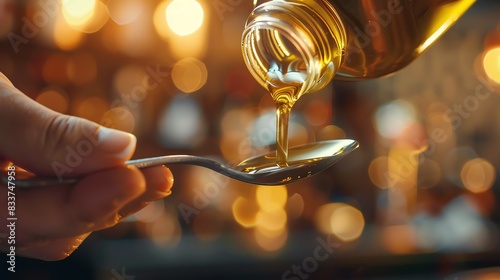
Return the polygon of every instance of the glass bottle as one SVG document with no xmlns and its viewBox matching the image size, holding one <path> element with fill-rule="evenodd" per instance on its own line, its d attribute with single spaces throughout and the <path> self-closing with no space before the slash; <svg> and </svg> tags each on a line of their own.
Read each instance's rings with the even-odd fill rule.
<svg viewBox="0 0 500 280">
<path fill-rule="evenodd" d="M 245 63 L 255 79 L 270 92 L 276 103 L 277 111 L 277 153 L 278 161 L 282 166 L 286 161 L 288 116 L 293 105 L 304 93 L 312 93 L 323 88 L 334 78 L 348 80 L 355 80 L 380 77 L 394 72 L 407 65 L 426 50 L 439 37 L 473 4 L 475 0 L 269 0 L 254 0 L 256 6 L 249 16 L 242 37 L 242 50 Z"/>
<path fill-rule="evenodd" d="M 242 48 L 244 60 L 253 76 L 267 89 L 285 84 L 304 83 L 298 94 L 298 98 L 304 92 L 313 92 L 319 90 L 331 81 L 334 76 L 339 79 L 350 80 L 380 77 L 394 72 L 407 65 L 422 53 L 438 38 L 476 1 L 473 0 L 286 0 L 253 1 L 257 5 L 249 16 L 242 38 Z"/>
</svg>

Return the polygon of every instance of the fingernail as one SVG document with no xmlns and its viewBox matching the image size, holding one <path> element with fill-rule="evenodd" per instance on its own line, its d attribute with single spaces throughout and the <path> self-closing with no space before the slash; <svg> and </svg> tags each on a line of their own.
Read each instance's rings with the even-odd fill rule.
<svg viewBox="0 0 500 280">
<path fill-rule="evenodd" d="M 129 159 L 131 157 L 135 149 L 137 140 L 135 136 L 129 133 L 117 130 L 104 127 L 101 127 L 98 134 L 98 138 L 99 146 L 102 151 L 106 153 L 115 155 L 116 157 Z"/>
<path fill-rule="evenodd" d="M 164 166 L 162 166 L 162 167 L 164 174 L 165 179 L 166 177 L 167 184 L 167 188 L 165 189 L 165 193 L 170 194 L 172 193 L 171 189 L 172 189 L 174 183 L 174 179 L 173 175 L 171 171 L 168 167 Z"/>
<path fill-rule="evenodd" d="M 159 197 L 159 199 L 164 198 L 172 194 L 172 191 L 171 190 L 164 192 L 160 192 L 160 191 L 156 193 L 156 197 Z"/>
<path fill-rule="evenodd" d="M 171 194 L 171 190 L 173 186 L 173 176 L 171 170 L 165 166 L 161 166 L 160 168 L 161 172 L 160 172 L 156 175 L 159 175 L 156 180 L 156 182 L 160 187 L 156 190 L 158 190 L 157 194 L 163 196 L 163 197 Z"/>
<path fill-rule="evenodd" d="M 143 198 L 147 201 L 151 201 L 160 199 L 170 195 L 173 183 L 173 176 L 171 172 L 167 167 L 163 166 L 159 166 L 157 167 L 153 167 L 141 170 L 146 178 L 147 189 L 146 193 Z"/>
</svg>

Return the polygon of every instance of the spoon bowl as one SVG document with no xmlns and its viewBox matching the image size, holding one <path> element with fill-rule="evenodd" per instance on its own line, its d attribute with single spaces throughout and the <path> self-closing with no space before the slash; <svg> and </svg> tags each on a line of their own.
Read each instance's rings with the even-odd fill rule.
<svg viewBox="0 0 500 280">
<path fill-rule="evenodd" d="M 357 141 L 349 139 L 341 139 L 339 140 L 333 140 L 317 142 L 295 147 L 288 150 L 288 159 L 287 166 L 284 167 L 277 165 L 276 156 L 276 152 L 273 152 L 245 160 L 234 167 L 230 167 L 219 162 L 208 158 L 189 155 L 173 155 L 131 160 L 125 164 L 143 168 L 161 165 L 185 164 L 201 166 L 212 170 L 231 178 L 252 184 L 261 185 L 281 185 L 287 183 L 291 183 L 311 176 L 323 171 L 331 166 L 358 147 L 359 143 Z M 73 184 L 78 182 L 78 178 L 61 179 L 55 178 L 48 178 L 32 177 L 30 178 L 16 178 L 16 187 L 36 187 L 67 184 Z M 2 182 L 7 183 L 7 176 L 2 173 Z"/>
<path fill-rule="evenodd" d="M 244 160 L 235 167 L 235 169 L 246 174 L 253 175 L 254 180 L 258 180 L 258 184 L 263 185 L 277 185 L 287 183 L 309 177 L 321 172 L 330 167 L 359 146 L 358 142 L 350 139 L 344 139 L 340 140 L 334 140 L 317 142 L 295 147 L 288 150 L 288 157 L 287 166 L 284 167 L 277 165 L 276 152 L 274 152 Z"/>
</svg>

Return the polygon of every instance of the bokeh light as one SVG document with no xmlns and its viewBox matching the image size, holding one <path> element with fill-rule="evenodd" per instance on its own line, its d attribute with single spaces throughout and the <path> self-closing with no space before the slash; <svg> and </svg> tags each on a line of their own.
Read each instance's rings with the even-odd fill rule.
<svg viewBox="0 0 500 280">
<path fill-rule="evenodd" d="M 106 5 L 102 2 L 97 0 L 94 10 L 93 14 L 91 18 L 87 23 L 81 26 L 76 26 L 76 28 L 86 33 L 94 33 L 98 31 L 105 25 L 109 18 L 109 12 Z"/>
<path fill-rule="evenodd" d="M 266 211 L 272 211 L 278 209 L 282 209 L 286 205 L 287 197 L 287 190 L 285 186 L 269 187 L 261 186 L 257 188 L 256 195 L 257 201 L 260 208 Z"/>
<path fill-rule="evenodd" d="M 255 120 L 250 132 L 251 136 L 252 145 L 256 147 L 263 147 L 275 144 L 276 140 L 276 113 L 275 109 L 270 109 L 259 113 Z M 302 124 L 303 122 L 300 115 L 292 112 L 289 123 L 288 141 L 290 147 L 306 144 L 309 140 L 309 130 Z"/>
<path fill-rule="evenodd" d="M 330 220 L 331 227 L 332 233 L 340 239 L 344 241 L 352 241 L 360 237 L 364 229 L 365 223 L 364 218 L 361 212 L 357 209 L 351 206 L 347 205 L 341 205 L 335 209 L 331 215 Z"/>
<path fill-rule="evenodd" d="M 231 131 L 225 132 L 220 141 L 219 145 L 222 156 L 224 157 L 226 161 L 231 162 L 237 163 L 241 162 L 249 157 L 253 155 L 252 152 L 252 147 L 251 147 L 246 134 L 244 131 L 233 130 Z"/>
<path fill-rule="evenodd" d="M 258 208 L 257 204 L 250 200 L 244 197 L 239 196 L 235 199 L 232 205 L 232 213 L 234 218 L 237 223 L 246 228 L 250 228 L 255 226 L 256 224 Z"/>
<path fill-rule="evenodd" d="M 271 209 L 262 209 L 257 213 L 256 220 L 256 226 L 262 229 L 267 232 L 275 232 L 282 231 L 286 226 L 287 219 L 287 215 L 284 209 L 280 208 L 269 210 Z"/>
<path fill-rule="evenodd" d="M 255 135 L 250 134 L 249 131 L 255 119 L 258 115 L 258 111 L 254 108 L 248 109 L 232 109 L 225 112 L 220 122 L 222 137 L 219 145 L 221 153 L 227 161 L 231 162 L 238 163 L 252 156 L 265 153 L 269 150 L 265 147 L 255 147 L 252 142 Z"/>
<path fill-rule="evenodd" d="M 332 114 L 332 108 L 331 104 L 322 100 L 316 99 L 309 102 L 306 107 L 305 112 L 305 116 L 308 123 L 313 126 L 323 126 L 331 122 Z"/>
<path fill-rule="evenodd" d="M 318 208 L 315 218 L 317 228 L 325 233 L 336 235 L 335 236 L 344 242 L 354 241 L 360 237 L 365 227 L 365 221 L 361 211 L 350 205 L 343 203 L 328 203 Z"/>
<path fill-rule="evenodd" d="M 232 205 L 232 211 L 235 221 L 243 227 L 253 229 L 254 237 L 256 243 L 262 249 L 270 252 L 279 250 L 283 247 L 287 239 L 288 234 L 287 225 L 288 218 L 286 210 L 287 202 L 287 190 L 285 186 L 257 186 L 254 199 L 246 198 L 248 197 L 239 196 L 235 199 Z"/>
<path fill-rule="evenodd" d="M 476 158 L 466 162 L 463 167 L 461 171 L 461 177 L 465 188 L 472 192 L 477 193 L 483 192 L 491 188 L 496 178 L 496 169 L 491 163 L 484 159 L 480 158 Z"/>
<path fill-rule="evenodd" d="M 335 125 L 328 125 L 324 127 L 318 132 L 317 139 L 319 141 L 329 140 L 338 139 L 342 139 L 346 138 L 346 132 L 341 128 Z"/>
<path fill-rule="evenodd" d="M 253 110 L 247 110 L 236 108 L 228 111 L 224 114 L 220 122 L 220 126 L 223 133 L 227 133 L 235 131 L 246 131 L 251 125 L 253 121 L 257 116 L 257 112 Z"/>
<path fill-rule="evenodd" d="M 256 215 L 255 238 L 258 245 L 263 249 L 267 251 L 275 251 L 280 249 L 285 244 L 287 236 L 287 230 L 286 226 L 288 217 L 285 208 L 287 200 L 287 190 L 285 186 L 278 186 L 274 187 L 266 186 L 258 186 L 256 193 L 256 199 L 260 209 Z"/>
<path fill-rule="evenodd" d="M 258 228 L 257 227 L 254 231 L 254 236 L 257 244 L 261 248 L 265 250 L 265 251 L 272 252 L 280 250 L 285 244 L 287 240 L 288 235 L 288 231 L 284 230 L 276 232 L 276 234 L 270 235 L 268 233 L 264 232 Z"/>
<path fill-rule="evenodd" d="M 129 24 L 136 20 L 143 11 L 144 10 L 144 6 L 141 0 L 108 0 L 107 5 L 109 12 L 111 18 L 116 24 L 121 25 Z"/>
<path fill-rule="evenodd" d="M 206 67 L 204 63 L 198 59 L 192 58 L 185 58 L 176 63 L 173 68 L 171 73 L 172 79 L 176 87 L 180 90 L 186 93 L 191 93 L 196 91 L 200 89 L 204 86 L 207 81 L 208 77 L 208 72 Z"/>
<path fill-rule="evenodd" d="M 192 148 L 202 143 L 206 135 L 206 127 L 200 107 L 196 100 L 189 95 L 175 97 L 166 107 L 160 118 L 158 132 L 160 143 L 167 147 L 180 148 Z"/>
<path fill-rule="evenodd" d="M 171 55 L 176 59 L 183 59 L 187 57 L 192 57 L 201 58 L 208 50 L 207 46 L 209 33 L 208 25 L 205 24 L 195 25 L 196 30 L 193 30 L 193 24 L 199 21 L 203 21 L 204 16 L 201 4 L 193 0 L 176 0 L 173 2 L 166 0 L 157 4 L 153 16 L 153 22 L 156 32 L 166 44 Z M 188 7 L 192 5 L 198 7 L 199 5 L 203 16 L 195 17 L 194 14 L 199 9 L 195 7 L 193 11 L 183 9 L 184 5 Z M 179 6 L 180 12 L 175 14 L 171 17 L 167 15 L 167 9 L 172 8 L 174 13 L 177 8 L 175 6 Z M 170 26 L 172 23 L 174 26 L 174 31 Z M 184 35 L 180 36 L 176 31 Z M 209 2 L 203 2 L 204 5 Z M 194 31 L 190 33 L 185 31 Z M 147 31 L 149 28 L 144 27 Z M 186 20 L 187 24 L 183 23 Z M 189 13 L 186 15 L 183 13 Z"/>
<path fill-rule="evenodd" d="M 76 99 L 74 107 L 76 107 L 72 111 L 75 115 L 89 120 L 95 122 L 100 122 L 102 117 L 109 109 L 109 102 L 105 99 L 99 96 L 95 96 L 91 97 L 86 97 L 81 100 Z"/>
<path fill-rule="evenodd" d="M 39 103 L 55 111 L 63 114 L 67 112 L 69 104 L 68 105 L 69 101 L 67 96 L 62 90 L 51 88 L 52 89 L 47 89 L 41 92 L 35 100 Z"/>
<path fill-rule="evenodd" d="M 296 193 L 289 197 L 285 208 L 288 216 L 290 219 L 299 218 L 303 214 L 305 206 L 305 202 L 303 197 L 300 194 Z"/>
<path fill-rule="evenodd" d="M 56 20 L 53 32 L 53 39 L 56 46 L 62 50 L 68 51 L 72 50 L 76 48 L 81 44 L 83 40 L 83 36 L 82 32 L 71 27 L 65 20 L 62 16 L 58 16 Z"/>
<path fill-rule="evenodd" d="M 271 110 L 268 110 L 260 113 L 256 118 L 251 131 L 252 139 L 251 137 L 253 146 L 259 147 L 271 145 L 275 143 L 276 141 L 275 113 L 275 108 Z M 293 122 L 294 121 L 290 120 L 289 127 L 289 138 L 292 134 L 292 130 Z"/>
<path fill-rule="evenodd" d="M 168 40 L 171 35 L 172 35 L 171 31 L 168 27 L 166 16 L 166 10 L 169 4 L 169 0 L 165 0 L 165 1 L 160 2 L 155 9 L 153 16 L 153 22 L 156 32 L 164 39 Z"/>
<path fill-rule="evenodd" d="M 177 217 L 174 213 L 168 212 L 164 212 L 164 214 L 158 219 L 151 223 L 147 224 L 149 231 L 149 235 L 154 243 L 160 246 L 174 246 L 180 242 L 182 234 L 182 229 L 180 225 L 179 221 Z"/>
<path fill-rule="evenodd" d="M 307 144 L 309 141 L 309 136 L 308 129 L 302 124 L 297 122 L 293 122 L 290 126 L 289 137 L 288 139 L 289 147 L 293 147 Z"/>
<path fill-rule="evenodd" d="M 168 25 L 172 31 L 176 34 L 180 36 L 184 36 L 189 35 L 195 32 L 200 28 L 203 23 L 204 15 L 203 7 L 195 0 L 174 0 L 167 6 L 166 13 L 166 20 Z"/>
<path fill-rule="evenodd" d="M 136 122 L 134 116 L 127 107 L 119 106 L 111 109 L 104 113 L 101 119 L 100 124 L 106 127 L 112 128 L 123 131 L 131 133 L 134 131 Z"/>
<path fill-rule="evenodd" d="M 369 178 L 374 185 L 382 189 L 386 189 L 387 188 L 392 187 L 388 180 L 389 168 L 388 170 L 389 164 L 390 159 L 386 156 L 382 156 L 374 159 L 371 162 L 368 169 Z"/>
<path fill-rule="evenodd" d="M 150 18 L 145 14 L 141 14 L 134 20 L 133 24 L 128 24 L 114 27 L 108 25 L 102 34 L 102 39 L 108 49 L 116 51 L 117 50 L 131 57 L 142 57 L 158 51 L 158 49 L 154 48 L 155 44 L 156 35 L 151 28 Z M 142 2 L 146 4 L 150 2 Z"/>
<path fill-rule="evenodd" d="M 490 49 L 484 54 L 483 63 L 484 70 L 489 79 L 498 84 L 500 84 L 500 47 L 495 48 Z"/>
<path fill-rule="evenodd" d="M 469 161 L 478 158 L 477 152 L 469 146 L 460 146 L 462 147 L 457 147 L 450 150 L 448 152 L 444 159 L 444 161 L 441 165 L 446 176 L 448 180 L 454 183 L 457 187 L 463 185 L 462 175 L 461 175 L 464 165 Z"/>
<path fill-rule="evenodd" d="M 139 85 L 143 86 L 143 81 L 147 76 L 147 74 L 143 68 L 136 65 L 130 64 L 131 65 L 126 65 L 117 70 L 113 78 L 113 87 L 120 95 L 125 97 L 132 101 L 132 93 L 133 89 Z M 135 98 L 134 102 L 140 101 L 137 97 L 144 97 L 139 95 Z"/>
<path fill-rule="evenodd" d="M 418 247 L 427 251 L 439 250 L 446 251 L 477 252 L 491 247 L 494 237 L 491 226 L 486 220 L 482 218 L 479 209 L 473 200 L 465 195 L 460 195 L 453 198 L 443 205 L 439 212 L 431 213 L 421 212 L 413 217 L 412 224 L 412 235 L 408 230 L 396 230 L 387 238 L 386 243 L 396 245 L 392 248 L 401 250 L 401 247 L 408 247 L 401 244 L 406 240 L 407 243 L 416 243 Z M 412 237 L 412 240 L 407 237 Z"/>
<path fill-rule="evenodd" d="M 375 118 L 375 122 L 378 133 L 384 137 L 391 139 L 397 137 L 409 124 L 414 122 L 416 115 L 414 107 L 406 101 L 399 99 L 401 100 L 396 100 L 382 106 L 377 110 Z"/>
<path fill-rule="evenodd" d="M 81 0 L 77 1 L 71 0 L 62 0 L 62 12 L 66 22 L 72 26 L 81 27 L 88 23 L 93 17 L 98 0 Z"/>
</svg>

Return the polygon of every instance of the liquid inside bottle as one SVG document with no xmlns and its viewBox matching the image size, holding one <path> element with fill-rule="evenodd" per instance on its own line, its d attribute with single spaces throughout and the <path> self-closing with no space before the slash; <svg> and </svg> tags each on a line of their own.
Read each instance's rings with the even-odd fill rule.
<svg viewBox="0 0 500 280">
<path fill-rule="evenodd" d="M 476 1 L 474 0 L 308 0 L 268 0 L 255 1 L 258 5 L 249 16 L 242 38 L 242 48 L 244 60 L 250 72 L 257 81 L 270 92 L 276 104 L 277 120 L 277 163 L 281 166 L 286 165 L 288 145 L 288 119 L 293 105 L 303 94 L 315 92 L 323 88 L 335 77 L 346 80 L 357 80 L 385 76 L 403 68 L 420 55 L 438 38 Z"/>
</svg>

